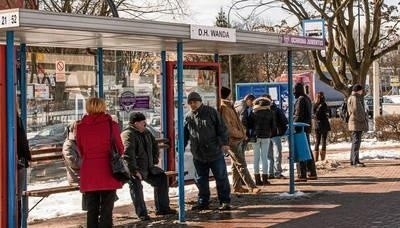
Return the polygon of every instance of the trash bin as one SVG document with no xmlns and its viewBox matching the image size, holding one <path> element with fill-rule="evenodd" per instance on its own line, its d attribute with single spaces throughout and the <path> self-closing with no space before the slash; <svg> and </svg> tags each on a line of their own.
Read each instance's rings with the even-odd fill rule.
<svg viewBox="0 0 400 228">
<path fill-rule="evenodd" d="M 309 124 L 298 122 L 294 122 L 293 125 L 295 127 L 300 127 L 301 130 L 295 133 L 294 134 L 294 161 L 296 162 L 310 160 L 312 159 L 311 154 L 310 148 L 308 142 L 306 134 L 304 130 L 304 127 L 309 126 Z"/>
</svg>

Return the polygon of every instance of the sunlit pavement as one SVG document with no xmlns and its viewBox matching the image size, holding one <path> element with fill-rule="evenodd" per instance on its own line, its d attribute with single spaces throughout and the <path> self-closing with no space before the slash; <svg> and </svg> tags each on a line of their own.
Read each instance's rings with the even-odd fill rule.
<svg viewBox="0 0 400 228">
<path fill-rule="evenodd" d="M 155 216 L 152 202 L 148 203 L 151 214 L 152 220 L 148 222 L 141 222 L 136 219 L 131 205 L 114 209 L 114 222 L 117 227 L 249 227 L 307 227 L 311 226 L 316 227 L 400 227 L 400 162 L 396 160 L 367 160 L 364 168 L 354 168 L 344 161 L 342 167 L 332 171 L 320 172 L 318 180 L 301 183 L 296 183 L 296 190 L 304 193 L 297 197 L 285 196 L 281 193 L 289 192 L 288 180 L 271 180 L 272 185 L 262 187 L 262 193 L 258 195 L 245 194 L 232 196 L 233 211 L 218 211 L 214 192 L 210 210 L 198 212 L 188 210 L 194 203 L 195 196 L 186 196 L 186 222 L 180 224 L 177 220 L 177 216 Z M 85 214 L 73 216 L 58 218 L 30 225 L 29 227 L 60 227 L 60 223 L 64 227 L 84 227 L 85 221 Z M 176 199 L 172 199 L 172 206 L 177 208 Z"/>
</svg>

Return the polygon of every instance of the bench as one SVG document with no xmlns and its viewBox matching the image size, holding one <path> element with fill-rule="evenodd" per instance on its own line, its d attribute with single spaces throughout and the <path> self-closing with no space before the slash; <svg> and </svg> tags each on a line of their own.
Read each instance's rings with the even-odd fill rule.
<svg viewBox="0 0 400 228">
<path fill-rule="evenodd" d="M 51 147 L 53 148 L 48 148 L 36 150 L 31 151 L 32 158 L 31 167 L 33 167 L 39 164 L 49 164 L 63 161 L 62 151 L 62 147 Z M 23 192 L 23 196 L 28 197 L 42 197 L 35 205 L 30 208 L 28 212 L 32 210 L 43 200 L 47 197 L 53 194 L 68 192 L 80 190 L 78 185 L 63 185 L 65 186 L 60 186 L 49 188 L 45 188 L 32 190 L 28 190 Z M 166 171 L 165 173 L 170 186 L 176 186 L 176 181 L 170 183 L 171 177 L 175 177 L 179 174 L 175 171 Z M 168 143 L 168 139 L 163 138 L 159 138 L 155 140 L 157 140 L 160 150 L 165 149 L 169 147 Z M 187 171 L 183 175 L 187 175 Z"/>
</svg>

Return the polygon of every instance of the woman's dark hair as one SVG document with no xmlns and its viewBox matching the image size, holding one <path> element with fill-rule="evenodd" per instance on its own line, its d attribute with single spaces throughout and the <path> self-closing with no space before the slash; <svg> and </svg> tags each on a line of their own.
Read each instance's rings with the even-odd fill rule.
<svg viewBox="0 0 400 228">
<path fill-rule="evenodd" d="M 325 98 L 324 93 L 320 91 L 320 92 L 317 93 L 316 100 L 316 104 L 320 104 L 325 102 Z"/>
</svg>

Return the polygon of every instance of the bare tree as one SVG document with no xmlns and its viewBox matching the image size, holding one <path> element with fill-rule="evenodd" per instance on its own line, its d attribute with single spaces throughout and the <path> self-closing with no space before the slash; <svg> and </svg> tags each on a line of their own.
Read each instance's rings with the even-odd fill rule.
<svg viewBox="0 0 400 228">
<path fill-rule="evenodd" d="M 255 14 L 259 15 L 272 7 L 281 7 L 296 16 L 300 22 L 305 19 L 320 18 L 324 19 L 327 30 L 326 45 L 326 50 L 322 51 L 312 51 L 312 59 L 315 70 L 318 72 L 321 80 L 333 86 L 333 87 L 347 96 L 351 93 L 348 84 L 359 83 L 363 85 L 365 84 L 368 71 L 373 62 L 391 51 L 396 50 L 400 43 L 399 35 L 400 23 L 398 12 L 398 6 L 385 4 L 383 0 L 367 1 L 369 0 L 327 0 L 323 1 L 313 0 L 236 0 L 231 4 L 235 6 L 235 10 L 243 11 L 245 9 L 251 9 L 250 14 Z M 332 78 L 330 81 L 323 73 L 323 67 L 327 70 Z M 350 72 L 351 78 L 346 77 L 346 72 Z M 339 60 L 335 63 L 334 58 Z"/>
</svg>

